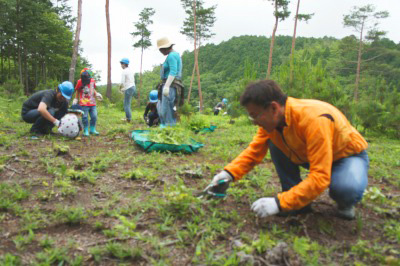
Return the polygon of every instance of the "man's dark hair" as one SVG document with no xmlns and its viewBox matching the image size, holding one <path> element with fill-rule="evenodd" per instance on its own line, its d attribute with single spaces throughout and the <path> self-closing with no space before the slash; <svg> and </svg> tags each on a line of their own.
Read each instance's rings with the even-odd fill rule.
<svg viewBox="0 0 400 266">
<path fill-rule="evenodd" d="M 264 107 L 268 107 L 271 102 L 275 101 L 282 105 L 285 105 L 287 99 L 287 95 L 283 93 L 279 86 L 275 81 L 271 80 L 262 80 L 249 84 L 246 88 L 240 99 L 241 106 L 246 106 L 251 103 L 260 106 Z"/>
</svg>

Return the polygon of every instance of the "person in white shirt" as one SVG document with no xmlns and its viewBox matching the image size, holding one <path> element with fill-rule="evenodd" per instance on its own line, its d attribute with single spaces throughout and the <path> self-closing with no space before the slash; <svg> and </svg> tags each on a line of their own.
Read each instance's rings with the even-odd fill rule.
<svg viewBox="0 0 400 266">
<path fill-rule="evenodd" d="M 124 109 L 126 116 L 126 121 L 129 122 L 132 120 L 131 109 L 132 97 L 137 94 L 136 93 L 135 80 L 133 71 L 129 68 L 129 60 L 128 58 L 124 58 L 119 61 L 123 70 L 122 71 L 120 90 L 124 95 Z"/>
</svg>

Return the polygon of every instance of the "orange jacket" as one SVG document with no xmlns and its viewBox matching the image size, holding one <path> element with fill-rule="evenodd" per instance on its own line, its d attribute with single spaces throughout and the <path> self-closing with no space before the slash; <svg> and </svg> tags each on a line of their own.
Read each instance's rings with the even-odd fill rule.
<svg viewBox="0 0 400 266">
<path fill-rule="evenodd" d="M 357 154 L 366 149 L 368 145 L 366 141 L 356 129 L 352 127 L 344 115 L 335 107 L 327 103 L 316 100 L 305 100 L 288 97 L 285 107 L 285 119 L 286 125 L 281 133 L 276 129 L 270 134 L 260 127 L 249 146 L 236 158 L 224 168 L 233 175 L 235 180 L 239 180 L 253 168 L 256 164 L 260 163 L 267 153 L 268 145 L 267 141 L 270 140 L 295 164 L 310 163 L 310 171 L 308 177 L 288 191 L 277 194 L 280 203 L 280 207 L 285 210 L 298 209 L 305 206 L 315 199 L 328 187 L 330 183 L 332 163 L 342 158 Z"/>
</svg>

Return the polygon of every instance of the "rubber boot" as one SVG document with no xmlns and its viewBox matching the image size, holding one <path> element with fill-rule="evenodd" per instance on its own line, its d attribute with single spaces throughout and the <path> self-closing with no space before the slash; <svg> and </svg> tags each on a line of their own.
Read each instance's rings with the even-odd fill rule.
<svg viewBox="0 0 400 266">
<path fill-rule="evenodd" d="M 88 137 L 89 137 L 89 131 L 88 127 L 85 127 L 84 129 L 83 136 Z"/>
<path fill-rule="evenodd" d="M 94 126 L 90 126 L 90 134 L 93 135 L 98 136 L 99 134 L 100 133 L 96 131 L 96 127 Z"/>
</svg>

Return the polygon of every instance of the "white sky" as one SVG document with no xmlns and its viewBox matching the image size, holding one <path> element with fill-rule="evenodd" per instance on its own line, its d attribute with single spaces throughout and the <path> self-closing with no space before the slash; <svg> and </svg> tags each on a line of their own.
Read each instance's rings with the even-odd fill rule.
<svg viewBox="0 0 400 266">
<path fill-rule="evenodd" d="M 167 37 L 176 44 L 173 49 L 181 53 L 186 50 L 192 50 L 193 46 L 180 31 L 186 15 L 179 0 L 110 0 L 110 18 L 112 42 L 112 83 L 119 83 L 121 72 L 119 60 L 124 57 L 128 57 L 135 72 L 140 72 L 140 50 L 131 46 L 136 42 L 129 33 L 135 31 L 134 22 L 138 22 L 138 17 L 143 8 L 150 7 L 154 8 L 156 12 L 152 19 L 154 23 L 149 28 L 152 32 L 151 38 L 153 46 L 144 51 L 143 70 L 151 70 L 153 66 L 162 63 L 165 58 L 157 49 L 156 42 L 158 38 Z M 389 18 L 382 20 L 380 29 L 387 31 L 387 37 L 396 42 L 400 43 L 400 32 L 398 28 L 400 24 L 400 0 L 301 0 L 300 13 L 316 13 L 309 23 L 302 22 L 298 23 L 297 36 L 308 37 L 318 37 L 329 36 L 340 38 L 347 36 L 353 33 L 350 28 L 343 28 L 343 15 L 348 14 L 353 6 L 363 6 L 367 4 L 373 4 L 377 11 L 387 10 L 390 14 Z M 217 20 L 212 31 L 217 35 L 207 42 L 216 44 L 230 39 L 234 36 L 253 35 L 271 37 L 274 20 L 272 3 L 265 0 L 205 0 L 205 7 L 217 4 L 216 15 Z M 105 84 L 107 79 L 107 35 L 105 13 L 105 0 L 83 0 L 82 25 L 80 37 L 84 55 L 93 66 L 93 70 L 99 72 L 102 80 L 97 84 Z M 278 25 L 277 35 L 293 35 L 294 16 L 297 0 L 291 0 L 290 9 L 291 17 Z M 70 3 L 73 8 L 73 15 L 77 14 L 77 0 L 71 0 Z"/>
</svg>

